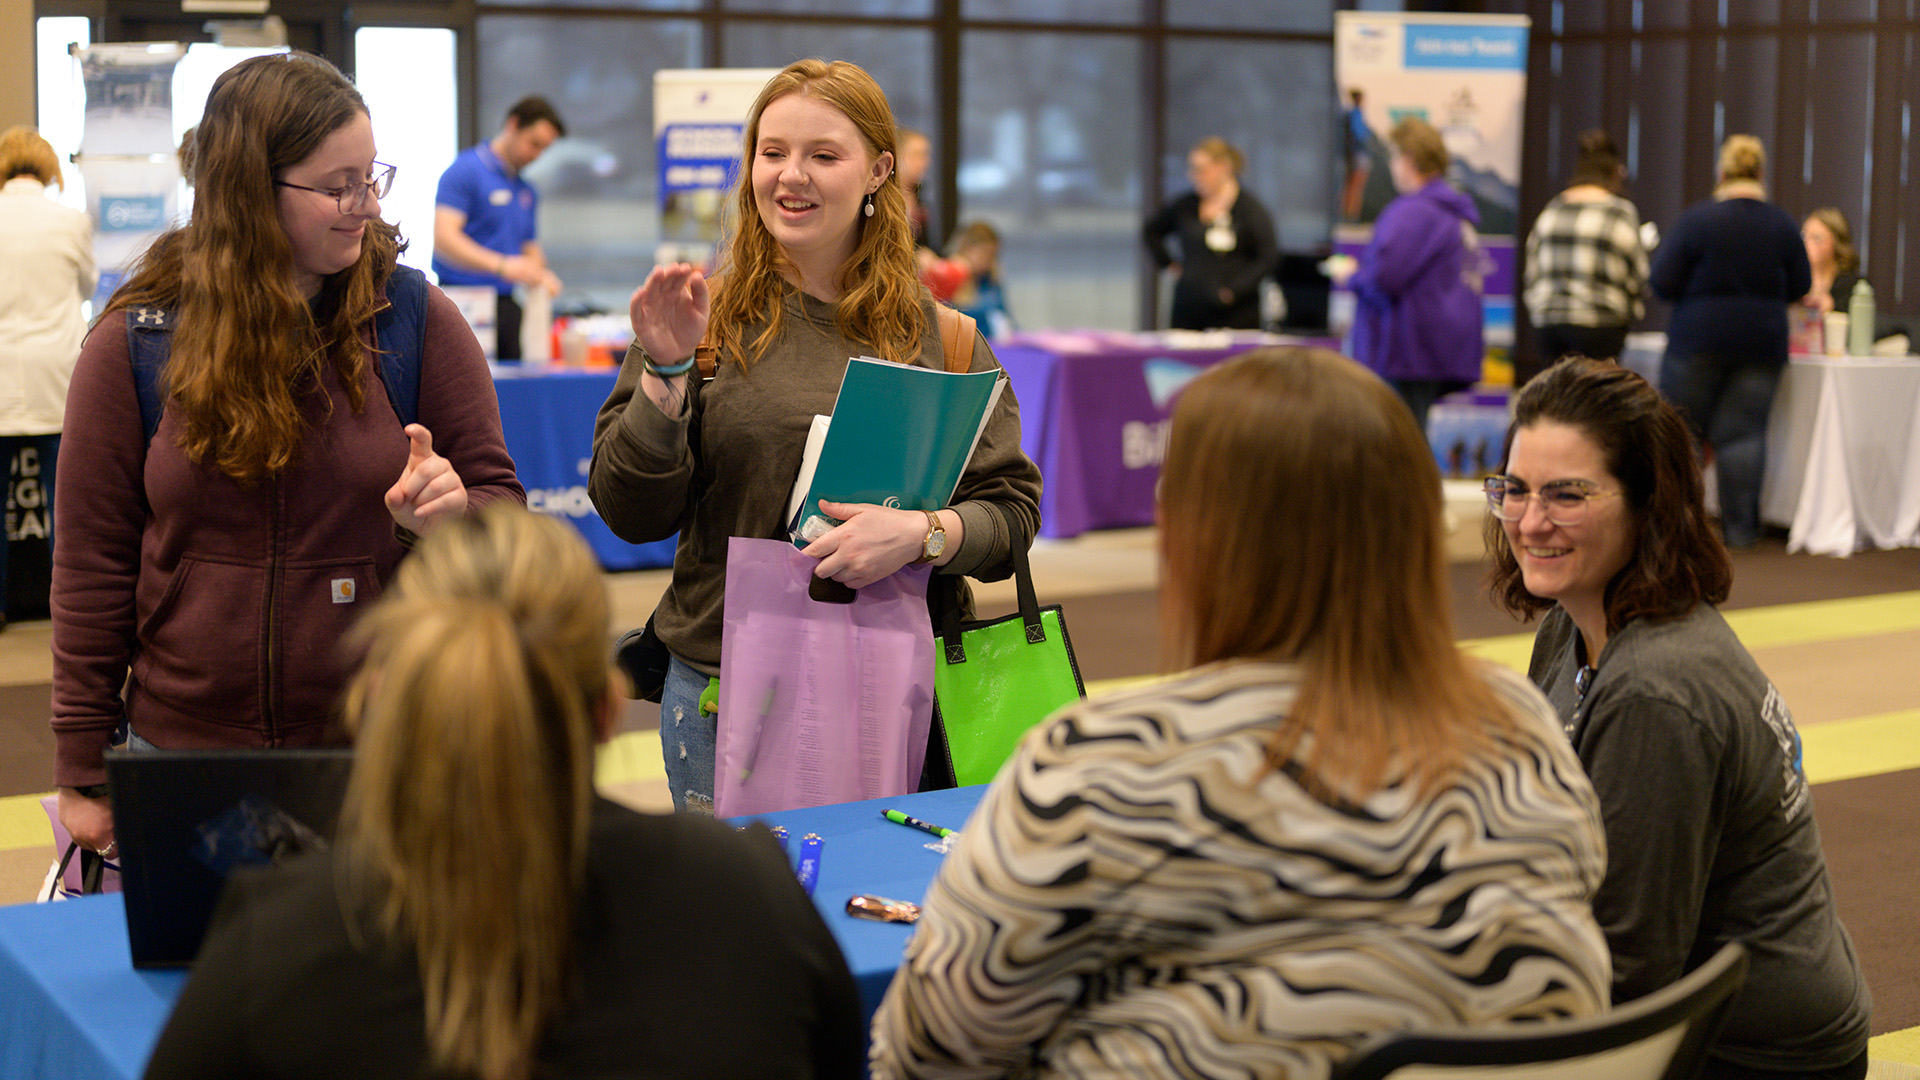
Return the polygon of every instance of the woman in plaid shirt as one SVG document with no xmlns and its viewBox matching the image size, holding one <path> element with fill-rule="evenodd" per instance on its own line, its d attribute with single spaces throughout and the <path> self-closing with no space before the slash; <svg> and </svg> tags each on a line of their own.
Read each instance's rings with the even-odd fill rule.
<svg viewBox="0 0 1920 1080">
<path fill-rule="evenodd" d="M 1577 164 L 1568 187 L 1549 202 L 1536 220 L 1525 244 L 1524 299 L 1536 333 L 1537 359 L 1532 374 L 1570 354 L 1617 360 L 1623 348 L 1628 326 L 1643 314 L 1642 294 L 1648 278 L 1648 257 L 1640 235 L 1640 222 L 1635 205 L 1620 195 L 1627 172 L 1616 144 L 1604 130 L 1594 129 L 1581 133 Z"/>
</svg>

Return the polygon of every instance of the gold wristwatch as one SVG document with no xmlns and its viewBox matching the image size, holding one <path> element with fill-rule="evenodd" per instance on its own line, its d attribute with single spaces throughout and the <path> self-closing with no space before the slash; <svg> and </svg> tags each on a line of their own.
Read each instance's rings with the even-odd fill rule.
<svg viewBox="0 0 1920 1080">
<path fill-rule="evenodd" d="M 937 559 L 944 552 L 947 536 L 943 525 L 935 512 L 925 511 L 930 526 L 923 542 L 923 555 L 914 561 L 915 565 L 930 563 Z"/>
</svg>

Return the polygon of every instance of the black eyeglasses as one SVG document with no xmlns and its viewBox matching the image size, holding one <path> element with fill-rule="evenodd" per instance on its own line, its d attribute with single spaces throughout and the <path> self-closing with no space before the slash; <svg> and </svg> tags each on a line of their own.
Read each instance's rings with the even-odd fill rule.
<svg viewBox="0 0 1920 1080">
<path fill-rule="evenodd" d="M 335 199 L 341 214 L 350 214 L 359 210 L 364 205 L 369 192 L 377 200 L 385 197 L 391 189 L 397 170 L 396 166 L 375 161 L 374 166 L 377 171 L 367 181 L 349 184 L 338 188 L 316 188 L 278 180 L 274 181 L 275 185 L 327 195 Z"/>
<path fill-rule="evenodd" d="M 1557 526 L 1573 526 L 1585 521 L 1591 500 L 1616 495 L 1620 492 L 1602 490 L 1583 480 L 1557 480 L 1542 485 L 1538 492 L 1530 492 L 1525 484 L 1513 478 L 1495 475 L 1485 479 L 1483 486 L 1491 512 L 1504 521 L 1520 521 L 1524 516 L 1528 500 L 1537 498 L 1548 520 Z"/>
</svg>

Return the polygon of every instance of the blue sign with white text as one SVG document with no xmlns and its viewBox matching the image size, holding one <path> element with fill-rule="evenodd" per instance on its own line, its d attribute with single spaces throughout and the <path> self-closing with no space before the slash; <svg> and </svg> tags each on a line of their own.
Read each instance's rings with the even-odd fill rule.
<svg viewBox="0 0 1920 1080">
<path fill-rule="evenodd" d="M 162 230 L 167 224 L 165 196 L 118 196 L 102 195 L 100 202 L 100 229 L 104 232 L 150 232 Z"/>
<path fill-rule="evenodd" d="M 1409 69 L 1430 69 L 1439 68 L 1525 71 L 1529 28 L 1523 26 L 1478 26 L 1448 23 L 1409 24 L 1404 27 L 1404 66 Z"/>
</svg>

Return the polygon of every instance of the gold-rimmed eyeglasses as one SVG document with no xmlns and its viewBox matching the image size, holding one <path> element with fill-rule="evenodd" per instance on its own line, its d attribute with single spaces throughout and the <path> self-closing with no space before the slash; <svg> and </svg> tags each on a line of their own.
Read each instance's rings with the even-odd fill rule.
<svg viewBox="0 0 1920 1080">
<path fill-rule="evenodd" d="M 327 195 L 334 198 L 342 215 L 351 214 L 363 207 L 369 192 L 376 201 L 385 197 L 391 189 L 397 170 L 396 166 L 376 161 L 374 165 L 375 172 L 365 181 L 334 188 L 320 188 L 295 184 L 280 180 L 274 181 L 275 185 Z"/>
<path fill-rule="evenodd" d="M 1529 490 L 1525 484 L 1511 477 L 1491 476 L 1482 483 L 1489 507 L 1494 516 L 1505 521 L 1519 521 L 1524 517 L 1529 499 L 1537 498 L 1548 521 L 1556 525 L 1569 527 L 1581 524 L 1587 518 L 1592 500 L 1619 495 L 1618 491 L 1602 490 L 1584 480 L 1557 480 L 1543 485 L 1537 492 Z"/>
</svg>

